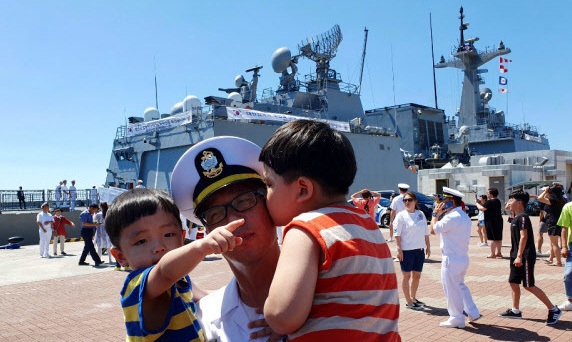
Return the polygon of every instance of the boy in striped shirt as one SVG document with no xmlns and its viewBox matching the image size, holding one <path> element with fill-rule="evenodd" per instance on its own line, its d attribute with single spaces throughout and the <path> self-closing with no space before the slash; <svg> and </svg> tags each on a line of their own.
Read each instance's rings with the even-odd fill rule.
<svg viewBox="0 0 572 342">
<path fill-rule="evenodd" d="M 298 120 L 286 124 L 277 130 L 263 148 L 259 158 L 264 164 L 264 180 L 267 186 L 267 207 L 275 225 L 284 227 L 284 237 L 281 254 L 264 308 L 264 315 L 271 328 L 278 333 L 287 334 L 290 341 L 347 341 L 351 339 L 362 341 L 401 341 L 398 331 L 399 303 L 396 275 L 390 251 L 375 222 L 363 210 L 347 204 L 346 198 L 356 173 L 357 167 L 353 149 L 347 137 L 322 122 L 310 120 Z"/>
</svg>

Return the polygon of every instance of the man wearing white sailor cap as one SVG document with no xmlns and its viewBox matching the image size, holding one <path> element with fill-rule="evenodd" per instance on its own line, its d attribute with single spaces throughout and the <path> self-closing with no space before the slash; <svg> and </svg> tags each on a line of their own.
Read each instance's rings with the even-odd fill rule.
<svg viewBox="0 0 572 342">
<path fill-rule="evenodd" d="M 462 208 L 462 199 L 465 195 L 454 189 L 443 186 L 443 201 L 434 209 L 430 229 L 431 234 L 440 234 L 440 247 L 442 251 L 442 258 L 441 277 L 444 291 L 447 302 L 447 309 L 450 317 L 447 321 L 441 322 L 439 326 L 450 328 L 465 328 L 464 310 L 467 314 L 469 323 L 473 322 L 481 317 L 480 313 L 473 300 L 470 291 L 463 281 L 469 264 L 468 249 L 471 230 L 471 220 Z"/>
<path fill-rule="evenodd" d="M 277 240 L 276 231 L 265 205 L 265 186 L 260 176 L 263 171 L 262 163 L 258 161 L 261 148 L 250 141 L 236 137 L 222 136 L 204 140 L 190 148 L 179 160 L 174 169 L 171 180 L 171 191 L 175 202 L 184 216 L 191 221 L 200 225 L 204 225 L 207 233 L 220 226 L 243 217 L 245 223 L 234 231 L 234 235 L 242 237 L 243 243 L 232 250 L 223 254 L 235 276 L 228 285 L 203 297 L 198 303 L 197 316 L 202 323 L 207 340 L 230 341 L 266 341 L 271 332 L 269 327 L 252 329 L 248 327 L 249 322 L 263 318 L 262 314 L 256 312 L 256 308 L 263 308 L 276 267 L 280 251 Z"/>
<path fill-rule="evenodd" d="M 391 212 L 390 213 L 390 221 L 389 230 L 390 238 L 386 241 L 390 242 L 394 241 L 393 237 L 394 233 L 393 224 L 394 219 L 397 214 L 405 209 L 405 205 L 403 201 L 403 196 L 408 190 L 410 186 L 405 183 L 399 183 L 398 186 L 399 196 L 394 197 L 390 205 Z"/>
</svg>

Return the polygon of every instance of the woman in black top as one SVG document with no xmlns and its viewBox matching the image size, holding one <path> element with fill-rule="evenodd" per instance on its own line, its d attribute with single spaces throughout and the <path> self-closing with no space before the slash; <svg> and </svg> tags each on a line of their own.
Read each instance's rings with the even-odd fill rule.
<svg viewBox="0 0 572 342">
<path fill-rule="evenodd" d="M 501 250 L 502 244 L 503 223 L 502 214 L 502 204 L 498 198 L 498 190 L 495 188 L 489 188 L 487 194 L 487 201 L 481 205 L 482 204 L 477 203 L 478 209 L 484 212 L 485 226 L 487 237 L 490 243 L 491 253 L 487 258 L 502 258 Z"/>
<path fill-rule="evenodd" d="M 551 254 L 556 258 L 556 262 L 552 261 L 551 266 L 562 266 L 560 247 L 559 241 L 560 243 L 561 228 L 557 223 L 563 207 L 566 202 L 563 197 L 563 192 L 561 187 L 555 186 L 550 187 L 546 187 L 542 193 L 538 197 L 538 201 L 544 204 L 545 220 L 548 230 L 547 232 L 551 243 Z"/>
</svg>

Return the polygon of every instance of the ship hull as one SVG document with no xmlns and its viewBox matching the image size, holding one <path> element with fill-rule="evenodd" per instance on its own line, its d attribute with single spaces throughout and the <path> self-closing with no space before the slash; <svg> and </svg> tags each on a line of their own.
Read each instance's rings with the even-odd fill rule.
<svg viewBox="0 0 572 342">
<path fill-rule="evenodd" d="M 143 136 L 115 139 L 114 144 L 114 151 L 120 150 L 126 146 L 134 147 L 129 160 L 118 158 L 116 153 L 112 153 L 106 182 L 110 186 L 118 184 L 122 187 L 131 188 L 140 178 L 147 187 L 170 190 L 170 177 L 173 169 L 180 156 L 192 145 L 205 139 L 217 136 L 238 136 L 252 141 L 262 147 L 279 126 L 265 123 L 255 123 L 217 119 L 200 124 L 181 126 L 166 132 L 158 132 L 157 136 L 151 139 Z M 358 165 L 358 170 L 353 184 L 350 189 L 352 193 L 364 188 L 383 189 L 394 189 L 397 183 L 406 182 L 416 189 L 417 181 L 417 174 L 404 166 L 400 150 L 400 141 L 398 137 L 365 134 L 343 133 L 347 135 L 354 149 Z"/>
</svg>

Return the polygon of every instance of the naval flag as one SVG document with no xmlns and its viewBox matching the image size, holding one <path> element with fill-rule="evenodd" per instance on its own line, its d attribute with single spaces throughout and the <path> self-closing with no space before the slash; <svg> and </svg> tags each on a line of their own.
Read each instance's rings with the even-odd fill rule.
<svg viewBox="0 0 572 342">
<path fill-rule="evenodd" d="M 499 58 L 499 62 L 501 63 L 505 63 L 512 62 L 512 60 L 507 59 L 500 57 Z"/>
<path fill-rule="evenodd" d="M 508 82 L 506 77 L 500 76 L 499 77 L 499 84 L 502 85 L 507 85 L 507 81 Z"/>
<path fill-rule="evenodd" d="M 499 92 L 502 93 L 507 93 L 509 92 L 507 88 L 499 87 Z"/>
<path fill-rule="evenodd" d="M 507 68 L 502 65 L 501 64 L 499 69 L 500 73 L 506 73 L 508 72 L 508 68 Z"/>
</svg>

